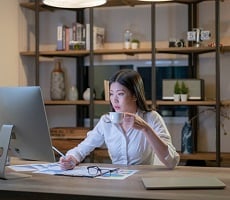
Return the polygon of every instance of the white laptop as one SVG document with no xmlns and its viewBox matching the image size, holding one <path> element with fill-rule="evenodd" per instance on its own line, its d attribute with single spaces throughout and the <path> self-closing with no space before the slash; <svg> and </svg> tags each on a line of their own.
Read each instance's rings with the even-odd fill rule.
<svg viewBox="0 0 230 200">
<path fill-rule="evenodd" d="M 221 189 L 225 188 L 226 185 L 221 181 L 215 177 L 142 177 L 142 181 L 144 185 L 145 189 L 192 189 Z"/>
</svg>

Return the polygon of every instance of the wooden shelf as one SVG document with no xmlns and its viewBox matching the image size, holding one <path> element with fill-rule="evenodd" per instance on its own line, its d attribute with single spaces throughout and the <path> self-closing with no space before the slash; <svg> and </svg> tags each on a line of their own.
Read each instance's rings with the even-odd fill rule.
<svg viewBox="0 0 230 200">
<path fill-rule="evenodd" d="M 85 50 L 71 50 L 67 51 L 43 51 L 39 52 L 40 56 L 62 56 L 62 55 L 71 57 L 74 56 L 74 57 L 77 56 L 85 56 L 89 55 L 89 51 Z"/>
<path fill-rule="evenodd" d="M 98 7 L 108 7 L 125 6 L 132 6 L 130 7 L 142 5 L 148 5 L 152 3 L 150 2 L 143 2 L 135 0 L 107 0 L 107 3 Z M 171 2 L 155 2 L 159 4 L 170 3 L 186 3 L 184 4 L 193 3 L 199 3 L 203 1 L 208 1 L 206 0 L 175 0 Z M 51 11 L 55 10 L 60 9 L 62 8 L 57 8 L 48 6 L 42 3 L 39 3 L 39 11 L 45 11 L 49 10 Z M 35 3 L 31 2 L 22 2 L 24 3 L 20 3 L 20 6 L 25 8 L 35 10 Z M 70 10 L 76 11 L 76 9 L 67 9 Z M 208 0 L 211 1 L 215 1 L 213 0 Z"/>
<path fill-rule="evenodd" d="M 156 48 L 156 52 L 159 53 L 177 54 L 188 54 L 193 53 L 200 54 L 212 52 L 215 52 L 216 48 L 214 47 L 172 47 L 168 48 Z"/>
<path fill-rule="evenodd" d="M 19 55 L 24 56 L 35 56 L 35 52 L 33 51 L 23 51 L 19 53 L 21 54 Z"/>
<path fill-rule="evenodd" d="M 89 55 L 89 51 L 87 50 L 71 50 L 67 51 L 41 51 L 39 52 L 39 56 L 50 57 L 57 56 L 70 57 L 83 56 L 87 56 Z M 35 51 L 24 51 L 19 53 L 21 54 L 19 55 L 26 56 L 35 56 Z"/>
<path fill-rule="evenodd" d="M 222 100 L 221 102 L 221 106 L 230 106 L 230 100 Z"/>
<path fill-rule="evenodd" d="M 181 158 L 181 160 L 204 160 L 215 161 L 216 159 L 216 153 L 214 152 L 201 152 L 199 153 L 187 154 L 183 154 L 179 153 Z M 230 153 L 221 153 L 221 158 L 222 162 L 224 160 L 230 160 Z"/>
<path fill-rule="evenodd" d="M 169 48 L 168 47 L 164 48 L 156 48 L 156 53 L 178 54 L 189 54 L 193 53 L 200 54 L 205 53 L 212 52 L 216 51 L 214 47 L 181 47 L 183 48 L 177 47 L 173 47 Z M 139 48 L 137 49 L 101 49 L 95 50 L 94 49 L 93 54 L 98 55 L 104 55 L 109 54 L 113 55 L 118 54 L 125 54 L 129 55 L 140 54 L 151 54 L 152 52 L 151 48 Z M 76 50 L 62 51 L 58 51 L 52 50 L 54 51 L 40 51 L 39 54 L 41 56 L 47 56 L 45 57 L 54 56 L 72 57 L 81 56 L 88 56 L 91 52 L 87 50 Z M 24 51 L 20 52 L 20 55 L 25 56 L 35 56 L 35 51 Z"/>
<path fill-rule="evenodd" d="M 147 53 L 149 54 L 151 53 L 151 49 L 149 48 L 141 48 L 137 49 L 133 49 L 135 50 L 129 49 L 102 49 L 94 50 L 93 54 L 94 53 L 96 55 L 102 55 L 109 54 L 113 55 L 118 54 L 126 54 L 130 55 L 139 54 L 143 54 Z M 90 53 L 90 51 L 86 50 L 71 50 L 67 51 L 40 51 L 39 54 L 41 56 L 47 56 L 45 57 L 52 56 L 58 56 L 69 57 L 84 56 L 88 56 Z M 24 51 L 19 53 L 21 54 L 19 55 L 26 56 L 35 56 L 35 51 Z"/>
<path fill-rule="evenodd" d="M 136 49 L 102 49 L 94 50 L 94 54 L 98 55 L 113 54 L 126 54 L 130 55 L 139 54 L 147 54 L 145 53 L 150 54 L 152 52 L 151 48 L 140 48 Z"/>
<path fill-rule="evenodd" d="M 89 105 L 90 103 L 90 101 L 86 100 L 78 100 L 74 101 L 64 100 L 45 100 L 45 105 Z M 109 101 L 99 100 L 94 100 L 94 104 L 101 105 L 109 105 L 110 103 Z"/>
<path fill-rule="evenodd" d="M 179 152 L 181 161 L 184 160 L 201 160 L 212 161 L 216 161 L 216 153 L 214 152 L 202 152 L 190 154 L 183 154 Z M 95 149 L 94 153 L 96 157 L 105 157 L 103 158 L 109 157 L 107 150 L 108 149 L 103 149 L 97 148 L 99 149 Z M 229 161 L 230 159 L 230 153 L 221 153 L 221 161 Z"/>
<path fill-rule="evenodd" d="M 228 45 L 224 46 L 222 46 L 221 49 L 221 53 L 230 52 L 230 46 Z"/>
<path fill-rule="evenodd" d="M 90 103 L 90 101 L 82 100 L 73 101 L 61 100 L 45 100 L 45 105 L 89 105 Z"/>
<path fill-rule="evenodd" d="M 103 5 L 103 7 L 107 7 L 122 6 L 132 6 L 145 5 L 153 3 L 151 2 L 143 2 L 135 0 L 108 0 L 106 4 Z M 175 0 L 171 2 L 164 2 L 158 1 L 158 2 L 156 1 L 157 4 L 176 3 L 186 3 L 184 4 L 193 3 L 198 3 L 203 1 L 207 1 L 208 0 Z M 208 1 L 213 1 L 214 0 L 210 0 Z"/>
<path fill-rule="evenodd" d="M 129 6 L 142 5 L 151 4 L 151 2 L 142 2 L 135 0 L 108 0 L 106 4 L 103 5 L 103 7 L 120 6 Z M 206 0 L 175 0 L 171 2 L 169 0 L 168 2 L 156 1 L 157 4 L 172 3 L 186 3 L 184 4 L 193 3 L 199 3 L 203 1 L 208 1 Z M 213 0 L 207 0 L 210 1 L 215 1 Z"/>
<path fill-rule="evenodd" d="M 179 102 L 163 100 L 157 100 L 156 103 L 157 105 L 162 106 L 178 106 L 182 105 L 193 106 L 214 106 L 216 105 L 216 101 L 212 100 L 206 101 L 187 101 L 183 102 L 181 101 Z M 48 105 L 89 105 L 90 103 L 90 101 L 82 100 L 73 101 L 63 100 L 45 100 L 45 104 Z M 101 100 L 94 100 L 94 104 L 103 105 L 107 105 L 111 103 L 109 101 Z M 230 100 L 223 100 L 225 101 L 221 101 L 221 106 L 230 106 Z M 153 104 L 151 100 L 148 100 L 145 102 L 149 105 Z"/>
<path fill-rule="evenodd" d="M 158 100 L 156 103 L 157 105 L 162 106 L 185 106 L 183 105 L 192 106 L 214 106 L 216 105 L 216 101 L 194 101 L 178 102 L 170 101 Z M 73 101 L 63 100 L 45 100 L 45 105 L 89 105 L 90 103 L 90 101 L 82 100 Z M 99 100 L 94 100 L 94 104 L 97 105 L 109 105 L 110 103 L 109 101 Z M 153 101 L 149 100 L 145 102 L 149 105 L 153 104 L 152 103 L 152 102 Z M 229 103 L 230 105 L 230 100 Z"/>
<path fill-rule="evenodd" d="M 177 102 L 172 101 L 159 100 L 156 104 L 161 106 L 162 104 L 162 106 L 165 105 L 163 106 L 172 105 L 172 106 L 175 105 L 173 106 L 179 105 L 196 106 L 214 106 L 216 105 L 216 101 L 189 101 L 181 102 L 183 101 Z"/>
</svg>

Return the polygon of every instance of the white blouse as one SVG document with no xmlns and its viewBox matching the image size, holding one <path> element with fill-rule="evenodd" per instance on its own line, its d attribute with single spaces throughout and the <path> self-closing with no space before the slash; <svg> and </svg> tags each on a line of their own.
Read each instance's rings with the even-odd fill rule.
<svg viewBox="0 0 230 200">
<path fill-rule="evenodd" d="M 87 133 L 87 137 L 76 147 L 68 151 L 66 155 L 72 155 L 80 162 L 96 148 L 104 145 L 105 144 L 108 149 L 109 154 L 113 164 L 135 165 L 138 164 L 154 164 L 154 156 L 155 154 L 152 148 L 144 134 L 139 130 L 134 129 L 130 129 L 128 132 L 124 133 L 120 125 L 111 123 L 110 119 L 108 114 L 104 114 L 100 119 L 95 128 Z M 148 112 L 144 112 L 139 110 L 136 114 L 146 121 L 153 129 L 160 138 L 168 145 L 169 155 L 164 159 L 166 160 L 165 165 L 170 168 L 174 168 L 178 164 L 180 157 L 172 143 L 170 135 L 162 117 L 155 111 Z"/>
</svg>

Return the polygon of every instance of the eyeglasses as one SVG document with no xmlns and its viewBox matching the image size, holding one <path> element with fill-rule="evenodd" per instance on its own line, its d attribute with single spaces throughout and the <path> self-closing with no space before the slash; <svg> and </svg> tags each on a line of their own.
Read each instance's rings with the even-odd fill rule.
<svg viewBox="0 0 230 200">
<path fill-rule="evenodd" d="M 119 168 L 110 169 L 101 167 L 101 168 L 97 166 L 88 166 L 87 168 L 89 175 L 96 176 L 102 176 L 106 175 L 107 176 L 111 176 L 111 174 L 115 172 L 116 173 L 117 173 Z"/>
</svg>

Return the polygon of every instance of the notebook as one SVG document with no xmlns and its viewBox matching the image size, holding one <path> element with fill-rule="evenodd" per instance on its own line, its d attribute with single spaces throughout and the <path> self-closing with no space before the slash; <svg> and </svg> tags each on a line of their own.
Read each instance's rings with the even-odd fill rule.
<svg viewBox="0 0 230 200">
<path fill-rule="evenodd" d="M 225 188 L 226 185 L 221 181 L 215 177 L 142 177 L 142 181 L 144 185 L 145 189 L 149 190 L 152 189 L 152 190 L 155 189 L 221 189 Z"/>
</svg>

